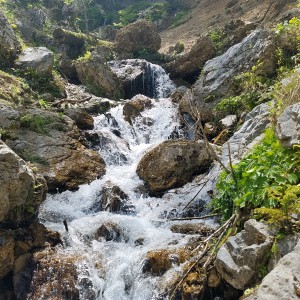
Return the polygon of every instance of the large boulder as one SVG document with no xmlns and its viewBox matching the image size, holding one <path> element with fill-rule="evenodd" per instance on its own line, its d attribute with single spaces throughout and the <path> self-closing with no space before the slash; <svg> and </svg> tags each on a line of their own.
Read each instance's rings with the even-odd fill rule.
<svg viewBox="0 0 300 300">
<path fill-rule="evenodd" d="M 182 140 L 170 140 L 162 143 L 144 155 L 140 161 L 137 168 L 137 173 L 146 183 L 149 189 L 152 194 L 158 194 L 172 188 L 179 187 L 185 184 L 191 180 L 193 176 L 201 173 L 208 169 L 212 161 L 211 157 L 205 144 L 203 141 L 197 142 Z"/>
<path fill-rule="evenodd" d="M 6 67 L 10 65 L 14 60 L 17 56 L 21 49 L 21 46 L 19 42 L 13 29 L 1 11 L 0 12 L 0 67 Z"/>
<path fill-rule="evenodd" d="M 97 96 L 107 97 L 111 99 L 119 100 L 123 95 L 123 90 L 116 75 L 110 70 L 106 64 L 105 60 L 97 51 L 93 51 L 90 58 L 84 58 L 77 60 L 75 64 L 77 73 L 79 79 L 88 89 L 92 93 Z"/>
<path fill-rule="evenodd" d="M 188 53 L 180 56 L 173 61 L 168 63 L 164 66 L 166 70 L 170 73 L 170 77 L 173 78 L 177 77 L 187 79 L 190 77 L 194 77 L 195 75 L 199 74 L 200 70 L 204 65 L 206 61 L 214 57 L 215 53 L 214 46 L 211 40 L 208 36 L 201 36 L 197 41 Z"/>
<path fill-rule="evenodd" d="M 29 109 L 22 112 L 20 119 L 18 121 L 18 129 L 10 129 L 11 134 L 7 137 L 6 142 L 10 147 L 26 160 L 36 164 L 39 171 L 47 180 L 49 191 L 53 191 L 69 189 L 76 189 L 78 185 L 90 182 L 95 179 L 102 176 L 105 172 L 105 163 L 98 153 L 88 149 L 79 142 L 80 137 L 80 133 L 74 122 L 69 117 L 48 111 L 36 109 Z"/>
<path fill-rule="evenodd" d="M 0 237 L 0 280 L 3 278 L 12 270 L 14 262 L 14 249 L 15 243 L 13 238 L 7 235 L 2 233 Z"/>
<path fill-rule="evenodd" d="M 246 229 L 242 231 L 234 236 L 228 238 L 225 244 L 218 251 L 215 263 L 216 268 L 223 278 L 236 289 L 243 290 L 255 283 L 259 275 L 259 267 L 266 264 L 274 239 L 274 233 L 269 230 L 268 226 L 255 220 L 248 220 L 243 227 Z"/>
<path fill-rule="evenodd" d="M 287 147 L 291 147 L 295 145 L 300 144 L 300 103 L 297 103 L 289 107 L 282 113 L 278 119 L 276 127 L 276 133 L 282 145 L 286 146 Z"/>
<path fill-rule="evenodd" d="M 12 227 L 31 220 L 35 215 L 40 204 L 46 197 L 47 186 L 43 177 L 35 175 L 28 165 L 14 152 L 4 143 L 0 140 L 0 191 L 1 197 L 0 204 L 0 221 Z"/>
<path fill-rule="evenodd" d="M 52 71 L 54 63 L 54 53 L 45 47 L 34 47 L 32 48 L 26 48 L 21 54 L 16 62 L 16 66 L 19 68 L 33 70 L 38 74 L 36 75 L 50 75 Z"/>
<path fill-rule="evenodd" d="M 263 62 L 256 71 L 256 72 L 265 76 L 272 74 L 275 70 L 276 64 L 275 46 L 267 31 L 261 30 L 255 30 L 248 36 L 239 43 L 228 49 L 224 54 L 206 62 L 204 66 L 200 77 L 192 88 L 191 107 L 191 111 L 195 106 L 201 114 L 202 121 L 209 121 L 209 119 L 213 117 L 213 109 L 222 98 L 223 97 L 231 95 L 234 91 L 235 81 L 235 76 L 249 69 L 259 61 Z M 190 114 L 193 115 L 192 111 Z"/>
<path fill-rule="evenodd" d="M 128 25 L 123 28 L 116 34 L 115 43 L 115 47 L 117 51 L 124 52 L 137 52 L 144 49 L 152 51 L 156 51 L 160 49 L 161 45 L 161 39 L 156 28 L 155 24 L 142 19 Z"/>
<path fill-rule="evenodd" d="M 252 295 L 244 299 L 251 300 L 274 300 L 281 299 L 298 300 L 300 296 L 300 262 L 299 258 L 300 254 L 300 240 L 294 250 L 290 253 L 286 255 L 281 259 L 273 270 L 265 277 L 260 285 L 253 295 Z"/>
</svg>

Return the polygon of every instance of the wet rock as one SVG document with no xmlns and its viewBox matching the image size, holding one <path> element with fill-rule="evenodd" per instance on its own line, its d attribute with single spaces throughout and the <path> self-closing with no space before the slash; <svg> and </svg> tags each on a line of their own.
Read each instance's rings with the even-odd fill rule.
<svg viewBox="0 0 300 300">
<path fill-rule="evenodd" d="M 300 143 L 300 103 L 297 103 L 293 105 L 285 109 L 285 110 L 280 116 L 278 119 L 276 127 L 276 134 L 280 141 L 283 146 L 287 147 L 291 147 Z"/>
<path fill-rule="evenodd" d="M 75 64 L 78 76 L 80 82 L 87 86 L 89 91 L 93 94 L 97 96 L 107 97 L 111 99 L 119 100 L 123 95 L 123 90 L 119 83 L 118 79 L 115 75 L 106 65 L 106 61 L 97 51 L 93 51 L 90 58 L 77 60 Z"/>
<path fill-rule="evenodd" d="M 4 234 L 1 234 L 0 239 L 0 279 L 4 278 L 8 273 L 12 271 L 14 262 L 14 247 L 15 243 L 13 238 L 8 235 Z"/>
<path fill-rule="evenodd" d="M 161 39 L 156 28 L 155 24 L 142 19 L 126 26 L 117 32 L 115 40 L 115 47 L 117 51 L 124 52 L 137 52 L 144 49 L 152 51 L 156 51 L 160 49 L 161 45 Z"/>
<path fill-rule="evenodd" d="M 49 191 L 53 191 L 69 189 L 76 189 L 80 185 L 91 181 L 102 176 L 105 172 L 105 163 L 98 153 L 88 149 L 79 142 L 80 134 L 78 129 L 70 118 L 66 116 L 62 116 L 52 112 L 38 109 L 34 109 L 25 111 L 21 120 L 21 129 L 14 131 L 14 138 L 6 140 L 7 144 L 26 160 L 36 164 L 39 171 L 47 181 Z"/>
<path fill-rule="evenodd" d="M 145 96 L 141 95 L 134 96 L 131 100 L 126 102 L 123 107 L 123 111 L 124 119 L 129 123 L 132 125 L 132 123 L 135 119 L 137 117 L 141 116 L 141 112 L 148 108 L 148 109 L 152 107 L 152 104 L 151 99 Z"/>
<path fill-rule="evenodd" d="M 266 300 L 289 299 L 293 300 L 299 299 L 300 295 L 300 263 L 299 259 L 300 251 L 300 243 L 299 241 L 294 250 L 282 258 L 271 272 L 265 277 L 255 293 L 249 297 L 244 299 L 251 300 Z"/>
<path fill-rule="evenodd" d="M 190 234 L 199 234 L 202 236 L 207 236 L 213 233 L 214 230 L 211 228 L 204 226 L 206 225 L 200 224 L 195 224 L 188 223 L 184 224 L 175 224 L 170 227 L 171 231 L 175 233 Z"/>
<path fill-rule="evenodd" d="M 32 263 L 31 263 L 33 271 L 33 277 L 30 283 L 28 294 L 23 299 L 39 300 L 44 298 L 48 299 L 71 300 L 79 300 L 78 276 L 76 263 L 80 260 L 80 257 L 69 255 L 69 256 L 57 253 L 53 250 L 48 249 L 34 254 Z"/>
<path fill-rule="evenodd" d="M 196 142 L 182 140 L 174 141 L 170 140 L 162 143 L 144 155 L 140 161 L 137 168 L 137 173 L 146 183 L 151 193 L 156 194 L 163 192 L 169 189 L 182 186 L 191 180 L 193 176 L 207 170 L 212 161 L 209 153 L 206 148 L 205 144 L 202 141 Z"/>
<path fill-rule="evenodd" d="M 11 65 L 17 56 L 21 49 L 21 46 L 13 29 L 7 20 L 2 12 L 0 12 L 0 66 L 2 67 L 6 67 Z"/>
<path fill-rule="evenodd" d="M 190 110 L 192 110 L 195 105 L 201 114 L 201 118 L 203 122 L 209 121 L 213 116 L 212 110 L 222 97 L 229 95 L 233 92 L 234 84 L 234 77 L 240 73 L 247 70 L 257 63 L 258 60 L 264 63 L 256 70 L 257 74 L 271 75 L 275 70 L 276 63 L 275 46 L 267 31 L 261 30 L 255 30 L 241 42 L 228 49 L 224 54 L 206 62 L 204 66 L 200 77 L 195 84 L 192 89 L 193 94 L 190 100 L 192 103 Z"/>
<path fill-rule="evenodd" d="M 33 70 L 35 71 L 37 75 L 50 75 L 52 71 L 54 63 L 54 53 L 45 47 L 35 47 L 33 48 L 26 48 L 20 55 L 17 61 L 16 62 L 16 66 L 19 68 L 24 69 Z"/>
<path fill-rule="evenodd" d="M 29 221 L 34 217 L 41 202 L 45 200 L 47 188 L 44 178 L 38 175 L 35 175 L 28 165 L 14 152 L 5 144 L 0 140 L 0 191 L 1 197 L 0 204 L 0 221 L 7 225 L 14 226 Z"/>
<path fill-rule="evenodd" d="M 118 186 L 110 184 L 107 185 L 109 186 L 107 186 L 102 189 L 101 208 L 102 211 L 116 212 L 120 212 L 123 211 L 125 204 L 128 199 L 128 197 Z"/>
<path fill-rule="evenodd" d="M 218 271 L 224 279 L 236 289 L 243 290 L 255 283 L 259 275 L 259 266 L 266 264 L 273 243 L 274 235 L 265 224 L 252 220 L 248 220 L 244 226 L 245 229 L 236 235 L 229 238 L 225 244 L 220 249 L 217 254 L 215 265 Z"/>
<path fill-rule="evenodd" d="M 178 265 L 186 260 L 188 256 L 188 252 L 184 249 L 170 250 L 162 249 L 164 250 L 156 250 L 148 252 L 144 262 L 143 269 L 143 273 L 148 273 L 148 272 L 155 276 L 160 276 L 163 274 L 173 266 Z"/>
<path fill-rule="evenodd" d="M 200 299 L 202 294 L 203 294 L 205 288 L 206 278 L 204 270 L 198 269 L 198 272 L 193 272 L 189 273 L 183 283 L 182 288 L 182 299 Z"/>
<path fill-rule="evenodd" d="M 128 237 L 124 235 L 124 233 L 121 227 L 120 227 L 115 223 L 108 223 L 101 225 L 99 229 L 97 231 L 95 237 L 97 239 L 103 238 L 106 241 L 124 242 L 128 241 Z"/>
</svg>

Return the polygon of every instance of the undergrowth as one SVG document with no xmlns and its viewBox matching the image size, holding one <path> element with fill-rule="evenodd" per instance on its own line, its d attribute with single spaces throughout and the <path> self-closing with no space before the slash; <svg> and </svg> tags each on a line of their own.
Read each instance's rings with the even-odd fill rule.
<svg viewBox="0 0 300 300">
<path fill-rule="evenodd" d="M 217 184 L 217 194 L 212 202 L 212 206 L 217 212 L 221 213 L 224 220 L 228 219 L 231 215 L 235 213 L 236 209 L 240 209 L 245 212 L 250 213 L 254 210 L 258 217 L 264 218 L 271 223 L 286 231 L 291 231 L 293 223 L 293 214 L 300 215 L 300 209 L 299 197 L 300 193 L 300 150 L 298 146 L 293 149 L 283 148 L 274 133 L 274 129 L 267 129 L 264 137 L 260 144 L 254 147 L 250 154 L 243 158 L 238 165 L 233 166 L 233 173 L 226 173 L 225 171 L 221 174 Z"/>
</svg>

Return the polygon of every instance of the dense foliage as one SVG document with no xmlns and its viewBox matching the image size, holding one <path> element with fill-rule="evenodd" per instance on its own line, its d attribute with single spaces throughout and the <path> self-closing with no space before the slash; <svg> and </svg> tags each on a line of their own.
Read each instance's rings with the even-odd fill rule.
<svg viewBox="0 0 300 300">
<path fill-rule="evenodd" d="M 280 225 L 289 219 L 292 213 L 300 214 L 300 205 L 299 201 L 300 187 L 300 153 L 299 148 L 291 149 L 286 149 L 281 146 L 272 129 L 268 129 L 261 143 L 254 148 L 251 153 L 241 160 L 239 164 L 233 167 L 233 173 L 229 173 L 223 172 L 220 177 L 217 186 L 218 193 L 213 200 L 213 206 L 217 211 L 222 213 L 224 219 L 228 219 L 234 212 L 236 208 L 243 209 L 249 212 L 257 208 L 265 208 L 255 211 Z"/>
</svg>

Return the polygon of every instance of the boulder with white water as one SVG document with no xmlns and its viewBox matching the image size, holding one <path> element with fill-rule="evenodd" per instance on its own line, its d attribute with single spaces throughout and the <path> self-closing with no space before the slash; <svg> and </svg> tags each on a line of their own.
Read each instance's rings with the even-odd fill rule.
<svg viewBox="0 0 300 300">
<path fill-rule="evenodd" d="M 175 90 L 175 86 L 163 68 L 157 65 L 150 63 L 143 59 L 128 59 L 124 60 L 111 61 L 107 63 L 113 73 L 119 78 L 122 84 L 123 88 L 125 92 L 125 97 L 129 99 L 138 94 L 142 94 L 151 98 L 162 98 L 167 97 Z"/>
<path fill-rule="evenodd" d="M 292 147 L 296 145 L 300 144 L 300 103 L 297 103 L 293 105 L 285 109 L 285 110 L 280 116 L 278 119 L 276 127 L 276 133 L 282 145 L 288 147 Z"/>
<path fill-rule="evenodd" d="M 242 231 L 234 236 L 228 238 L 224 245 L 219 250 L 215 261 L 215 265 L 218 271 L 224 279 L 236 289 L 243 290 L 255 283 L 259 275 L 259 267 L 266 264 L 273 244 L 275 234 L 270 231 L 269 227 L 262 223 L 260 223 L 255 220 L 248 220 L 244 226 L 245 230 Z"/>
<path fill-rule="evenodd" d="M 52 71 L 54 63 L 54 53 L 45 47 L 34 47 L 32 48 L 26 48 L 21 54 L 16 62 L 16 65 L 18 68 L 31 70 L 35 71 L 37 75 L 50 75 Z"/>
<path fill-rule="evenodd" d="M 162 143 L 145 154 L 140 161 L 137 168 L 137 173 L 146 183 L 149 189 L 150 193 L 155 194 L 161 193 L 169 189 L 181 186 L 192 180 L 195 175 L 205 172 L 211 164 L 212 160 L 211 156 L 203 141 L 197 142 L 182 140 L 170 140 Z"/>
</svg>

